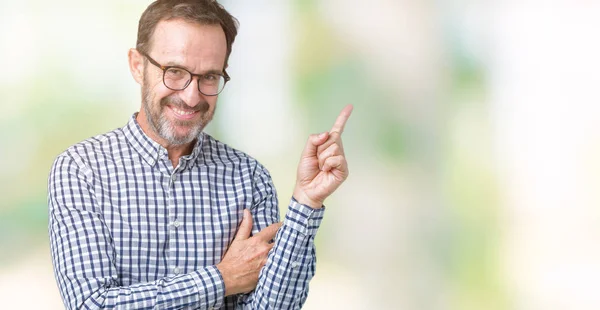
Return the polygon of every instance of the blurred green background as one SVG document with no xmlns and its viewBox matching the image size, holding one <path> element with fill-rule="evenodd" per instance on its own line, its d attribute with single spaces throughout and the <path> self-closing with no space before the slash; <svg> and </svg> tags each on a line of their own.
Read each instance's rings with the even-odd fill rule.
<svg viewBox="0 0 600 310">
<path fill-rule="evenodd" d="M 357 1 L 325 0 L 261 1 L 221 1 L 241 23 L 228 70 L 233 79 L 220 97 L 216 117 L 207 130 L 218 139 L 255 157 L 272 172 L 283 212 L 292 192 L 298 157 L 308 134 L 329 130 L 340 110 L 350 102 L 356 107 L 343 136 L 351 173 L 345 184 L 327 201 L 327 215 L 317 238 L 318 266 L 305 309 L 598 309 L 600 300 L 593 288 L 600 278 L 600 219 L 598 186 L 600 182 L 600 113 L 598 92 L 600 44 L 597 37 L 599 5 L 591 2 L 570 2 L 547 4 L 541 1 L 495 3 L 472 0 L 449 1 L 385 0 Z M 140 105 L 139 90 L 127 68 L 127 49 L 135 45 L 138 18 L 150 1 L 0 1 L 0 197 L 0 300 L 11 309 L 62 309 L 62 305 L 52 272 L 47 231 L 46 181 L 53 159 L 67 147 L 86 138 L 123 126 Z"/>
</svg>

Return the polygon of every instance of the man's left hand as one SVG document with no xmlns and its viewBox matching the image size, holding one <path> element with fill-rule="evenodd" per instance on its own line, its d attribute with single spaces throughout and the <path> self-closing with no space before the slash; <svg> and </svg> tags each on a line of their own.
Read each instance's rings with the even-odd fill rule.
<svg viewBox="0 0 600 310">
<path fill-rule="evenodd" d="M 343 148 L 341 136 L 347 121 L 350 116 L 353 109 L 353 105 L 347 105 L 341 112 L 330 131 L 309 136 L 306 146 L 302 153 L 297 172 L 297 179 L 293 196 L 299 203 L 304 204 L 316 209 L 321 208 L 325 199 L 338 188 L 348 175 L 348 168 Z"/>
</svg>

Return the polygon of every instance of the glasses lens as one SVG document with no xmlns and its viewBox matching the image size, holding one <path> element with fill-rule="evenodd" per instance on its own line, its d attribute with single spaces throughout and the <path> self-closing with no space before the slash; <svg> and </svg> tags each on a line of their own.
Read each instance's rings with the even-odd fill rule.
<svg viewBox="0 0 600 310">
<path fill-rule="evenodd" d="M 164 82 L 167 87 L 176 90 L 180 90 L 184 89 L 187 85 L 191 78 L 191 74 L 187 71 L 180 68 L 168 68 L 164 73 Z"/>
<path fill-rule="evenodd" d="M 203 94 L 211 96 L 219 94 L 223 89 L 225 85 L 225 78 L 218 74 L 206 74 L 201 76 L 199 83 L 199 89 Z"/>
</svg>

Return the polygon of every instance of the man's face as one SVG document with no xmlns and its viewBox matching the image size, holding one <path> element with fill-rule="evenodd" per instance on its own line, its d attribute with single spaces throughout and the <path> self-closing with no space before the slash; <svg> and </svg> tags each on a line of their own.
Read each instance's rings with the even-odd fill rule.
<svg viewBox="0 0 600 310">
<path fill-rule="evenodd" d="M 195 139 L 212 118 L 216 107 L 217 96 L 206 96 L 198 91 L 198 80 L 196 76 L 184 90 L 176 91 L 167 88 L 162 81 L 163 71 L 146 60 L 143 74 L 142 95 L 142 109 L 139 115 L 147 121 L 139 123 L 146 132 L 159 139 L 159 143 L 169 145 L 180 145 L 188 143 Z M 180 20 L 162 21 L 156 27 L 148 54 L 161 65 L 182 67 L 195 74 L 201 74 L 213 71 L 222 72 L 226 54 L 226 41 L 224 32 L 219 25 L 202 25 L 190 23 Z"/>
</svg>

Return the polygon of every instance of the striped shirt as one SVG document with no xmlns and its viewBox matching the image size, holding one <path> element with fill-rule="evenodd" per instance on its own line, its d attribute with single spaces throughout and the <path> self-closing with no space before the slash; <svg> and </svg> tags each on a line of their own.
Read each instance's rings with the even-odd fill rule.
<svg viewBox="0 0 600 310">
<path fill-rule="evenodd" d="M 261 271 L 256 289 L 250 293 L 224 297 L 225 289 L 220 272 L 216 267 L 233 239 L 246 209 L 252 212 L 254 234 L 279 220 L 277 197 L 269 172 L 253 158 L 218 141 L 206 133 L 201 133 L 191 154 L 182 157 L 174 169 L 164 148 L 144 134 L 136 120 L 135 113 L 125 127 L 86 140 L 71 147 L 57 157 L 50 172 L 48 189 L 49 231 L 54 272 L 64 304 L 69 309 L 119 308 L 124 309 L 300 309 L 307 297 L 309 283 L 315 272 L 314 238 L 323 217 L 324 208 L 316 210 L 298 203 L 292 197 L 283 225 L 277 234 L 266 264 Z"/>
</svg>

